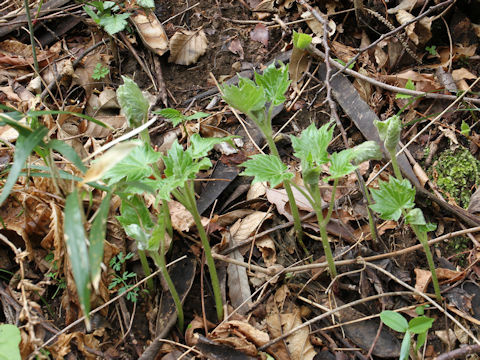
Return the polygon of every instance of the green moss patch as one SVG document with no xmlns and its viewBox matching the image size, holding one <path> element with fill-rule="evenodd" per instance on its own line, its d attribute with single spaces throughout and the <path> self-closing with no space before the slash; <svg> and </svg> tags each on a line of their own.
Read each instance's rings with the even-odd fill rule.
<svg viewBox="0 0 480 360">
<path fill-rule="evenodd" d="M 472 156 L 468 149 L 461 147 L 454 150 L 449 149 L 441 153 L 429 170 L 429 175 L 446 197 L 454 200 L 460 206 L 467 208 L 472 194 L 472 189 L 478 181 L 480 173 L 480 162 Z"/>
</svg>

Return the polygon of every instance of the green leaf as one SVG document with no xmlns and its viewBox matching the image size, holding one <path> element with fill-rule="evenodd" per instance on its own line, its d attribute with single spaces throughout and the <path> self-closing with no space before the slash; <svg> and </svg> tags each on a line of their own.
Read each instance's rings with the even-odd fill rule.
<svg viewBox="0 0 480 360">
<path fill-rule="evenodd" d="M 118 101 L 127 119 L 129 126 L 134 128 L 141 125 L 147 117 L 149 108 L 149 104 L 147 100 L 143 95 L 140 89 L 136 83 L 128 77 L 122 76 L 124 84 L 119 87 L 116 92 Z"/>
<path fill-rule="evenodd" d="M 84 227 L 84 216 L 78 192 L 76 188 L 72 193 L 68 195 L 65 202 L 64 217 L 64 234 L 67 251 L 71 265 L 81 308 L 88 320 L 90 308 L 90 290 L 89 286 L 90 270 L 89 257 L 87 247 L 87 239 Z"/>
<path fill-rule="evenodd" d="M 408 360 L 409 358 L 409 354 L 411 339 L 411 335 L 409 331 L 407 330 L 404 337 L 402 342 L 401 347 L 400 353 L 399 360 Z"/>
<path fill-rule="evenodd" d="M 91 281 L 94 288 L 98 290 L 98 285 L 100 280 L 101 270 L 101 264 L 103 260 L 104 246 L 106 231 L 107 220 L 110 208 L 111 192 L 108 191 L 101 203 L 91 227 L 89 237 L 90 245 L 89 250 L 90 274 Z"/>
<path fill-rule="evenodd" d="M 146 250 L 148 246 L 148 239 L 154 226 L 150 213 L 142 199 L 138 196 L 134 196 L 130 198 L 123 198 L 120 211 L 121 215 L 116 217 L 123 227 L 127 235 L 133 238 L 137 241 L 137 245 L 140 250 Z"/>
<path fill-rule="evenodd" d="M 436 45 L 431 45 L 433 46 L 426 46 L 425 49 L 430 55 L 434 56 L 438 55 L 436 48 Z"/>
<path fill-rule="evenodd" d="M 470 133 L 470 126 L 463 120 L 462 119 L 461 130 L 462 135 L 466 136 L 468 137 Z"/>
<path fill-rule="evenodd" d="M 179 111 L 175 109 L 171 108 L 166 108 L 164 109 L 158 110 L 153 112 L 154 114 L 158 114 L 171 121 L 173 126 L 176 127 L 176 126 L 184 121 L 186 121 L 186 117 Z"/>
<path fill-rule="evenodd" d="M 195 120 L 208 117 L 212 114 L 201 112 L 195 112 L 195 113 L 191 115 L 186 117 L 186 120 L 190 121 L 191 120 Z"/>
<path fill-rule="evenodd" d="M 406 319 L 400 314 L 396 312 L 387 310 L 380 312 L 380 317 L 382 322 L 389 327 L 394 330 L 398 332 L 406 332 L 408 329 L 408 323 Z"/>
<path fill-rule="evenodd" d="M 437 225 L 432 223 L 428 223 L 424 225 L 419 225 L 417 226 L 418 230 L 423 232 L 427 233 L 431 231 L 435 231 L 437 229 Z"/>
<path fill-rule="evenodd" d="M 402 124 L 399 115 L 395 115 L 382 122 L 383 121 L 374 120 L 374 125 L 377 127 L 380 139 L 384 141 L 385 147 L 389 152 L 395 151 L 397 145 L 400 140 L 400 136 L 402 128 Z"/>
<path fill-rule="evenodd" d="M 137 5 L 142 7 L 145 8 L 155 8 L 155 5 L 154 0 L 136 0 Z"/>
<path fill-rule="evenodd" d="M 100 23 L 100 17 L 92 10 L 90 6 L 84 4 L 83 9 L 87 14 L 88 15 L 98 24 Z"/>
<path fill-rule="evenodd" d="M 6 200 L 15 184 L 22 169 L 28 157 L 36 146 L 42 142 L 43 137 L 47 135 L 48 129 L 42 126 L 42 127 L 32 132 L 27 136 L 19 135 L 16 142 L 13 164 L 10 169 L 9 174 L 0 195 L 0 206 Z"/>
<path fill-rule="evenodd" d="M 155 163 L 162 157 L 161 153 L 155 152 L 151 146 L 147 144 L 143 144 L 143 146 L 137 146 L 122 160 L 104 174 L 102 179 L 108 179 L 108 185 L 114 184 L 123 179 L 127 181 L 133 181 L 145 179 L 152 175 L 154 169 L 149 165 Z"/>
<path fill-rule="evenodd" d="M 239 80 L 238 86 L 232 85 L 227 85 L 222 88 L 223 98 L 229 105 L 245 114 L 249 115 L 253 112 L 263 109 L 267 100 L 266 98 L 265 91 L 262 86 L 257 86 L 253 81 L 247 78 L 240 77 Z"/>
<path fill-rule="evenodd" d="M 366 141 L 352 148 L 353 152 L 352 160 L 354 164 L 358 164 L 357 165 L 369 160 L 380 160 L 384 157 L 380 148 L 380 147 L 376 141 Z"/>
<path fill-rule="evenodd" d="M 198 159 L 202 157 L 207 156 L 209 151 L 212 150 L 215 145 L 226 141 L 230 141 L 230 138 L 202 138 L 199 134 L 195 133 L 190 137 L 191 149 L 191 154 L 193 159 Z"/>
<path fill-rule="evenodd" d="M 417 343 L 415 349 L 417 351 L 424 345 L 426 340 L 427 334 L 427 332 L 423 332 L 425 333 L 418 334 L 417 339 Z"/>
<path fill-rule="evenodd" d="M 406 85 L 405 84 L 405 89 L 411 90 L 415 90 L 415 85 L 411 79 L 408 79 Z M 413 96 L 405 94 L 399 93 L 396 95 L 396 99 L 408 99 L 412 97 Z"/>
<path fill-rule="evenodd" d="M 426 223 L 422 210 L 418 208 L 414 208 L 414 209 L 409 210 L 405 217 L 406 224 L 417 225 L 426 225 Z"/>
<path fill-rule="evenodd" d="M 329 162 L 327 148 L 333 136 L 334 126 L 329 123 L 317 129 L 313 123 L 301 133 L 300 137 L 291 136 L 292 145 L 295 152 L 294 155 L 302 161 L 302 169 L 312 165 L 319 165 Z"/>
<path fill-rule="evenodd" d="M 299 33 L 295 31 L 293 33 L 293 43 L 294 47 L 301 49 L 306 49 L 308 46 L 312 41 L 312 37 L 309 35 L 303 33 Z"/>
<path fill-rule="evenodd" d="M 104 66 L 100 63 L 97 63 L 94 69 L 92 74 L 92 78 L 95 80 L 100 80 L 109 74 L 110 71 L 108 67 Z"/>
<path fill-rule="evenodd" d="M 352 149 L 346 149 L 339 152 L 332 153 L 330 160 L 330 167 L 329 169 L 330 175 L 329 179 L 338 179 L 343 177 L 355 171 L 356 167 L 351 162 L 354 154 Z"/>
<path fill-rule="evenodd" d="M 371 189 L 372 196 L 376 204 L 370 205 L 371 209 L 379 213 L 380 217 L 385 220 L 393 220 L 397 221 L 400 217 L 402 213 L 402 210 L 413 208 L 415 205 L 414 201 L 415 197 L 415 190 L 407 179 L 399 180 L 391 176 L 390 177 L 388 182 L 379 181 L 379 189 Z"/>
<path fill-rule="evenodd" d="M 15 325 L 9 324 L 0 324 L 0 360 L 21 360 L 21 356 L 19 348 L 19 345 L 21 341 L 21 336 L 20 331 Z"/>
<path fill-rule="evenodd" d="M 255 72 L 255 80 L 258 85 L 264 88 L 267 102 L 271 102 L 273 106 L 277 106 L 284 103 L 286 99 L 284 95 L 289 87 L 290 83 L 288 71 L 288 66 L 281 63 L 278 69 L 273 62 L 263 71 L 263 75 Z"/>
<path fill-rule="evenodd" d="M 105 30 L 105 31 L 111 35 L 113 35 L 118 32 L 123 31 L 126 27 L 128 23 L 127 20 L 130 16 L 130 13 L 119 14 L 109 15 L 105 14 L 100 17 L 99 23 Z"/>
<path fill-rule="evenodd" d="M 432 326 L 434 320 L 435 319 L 424 316 L 419 316 L 415 318 L 414 318 L 409 321 L 409 331 L 415 334 L 419 334 L 427 332 Z"/>
<path fill-rule="evenodd" d="M 422 306 L 418 306 L 415 308 L 415 312 L 418 314 L 416 315 L 424 315 L 425 309 L 429 307 L 429 305 L 420 305 Z"/>
<path fill-rule="evenodd" d="M 63 141 L 54 139 L 48 142 L 48 147 L 60 153 L 73 163 L 82 173 L 85 173 L 87 169 L 85 165 L 83 164 L 82 160 L 75 150 L 69 145 Z"/>
<path fill-rule="evenodd" d="M 277 157 L 272 155 L 259 154 L 249 157 L 251 158 L 242 164 L 246 169 L 240 175 L 249 176 L 254 176 L 253 183 L 268 181 L 271 187 L 274 187 L 284 181 L 292 178 L 293 174 L 287 171 L 287 166 Z"/>
<path fill-rule="evenodd" d="M 335 61 L 339 63 L 343 66 L 347 65 L 346 64 L 345 62 L 340 59 L 332 59 Z M 351 68 L 352 70 L 355 64 L 355 60 L 354 62 L 350 64 L 347 68 L 351 70 Z"/>
<path fill-rule="evenodd" d="M 194 179 L 196 175 L 200 170 L 205 170 L 212 166 L 209 158 L 204 158 L 197 162 L 192 158 L 192 147 L 184 151 L 181 145 L 180 146 L 176 140 L 168 152 L 167 156 L 163 158 L 165 166 L 164 174 L 168 177 L 173 178 L 176 184 L 182 183 L 181 187 L 188 179 Z M 173 184 L 168 185 L 173 187 Z"/>
</svg>

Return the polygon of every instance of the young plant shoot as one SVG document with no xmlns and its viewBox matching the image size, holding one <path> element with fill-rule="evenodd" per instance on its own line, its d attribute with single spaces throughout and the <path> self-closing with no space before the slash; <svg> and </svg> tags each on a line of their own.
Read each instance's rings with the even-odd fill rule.
<svg viewBox="0 0 480 360">
<path fill-rule="evenodd" d="M 379 121 L 375 122 L 380 138 L 384 143 L 386 149 L 390 155 L 396 179 L 391 175 L 388 182 L 379 181 L 379 189 L 371 189 L 372 194 L 375 204 L 371 205 L 371 209 L 377 212 L 382 219 L 398 221 L 402 215 L 406 224 L 410 225 L 412 229 L 423 246 L 431 273 L 435 292 L 438 301 L 442 300 L 440 289 L 436 273 L 432 254 L 429 247 L 427 233 L 436 229 L 436 224 L 426 223 L 422 210 L 415 207 L 415 189 L 408 179 L 403 179 L 396 156 L 396 148 L 400 138 L 402 125 L 398 115 L 394 115 L 383 122 Z"/>
<path fill-rule="evenodd" d="M 247 78 L 240 77 L 238 85 L 225 86 L 221 89 L 223 94 L 223 99 L 233 108 L 243 113 L 255 123 L 264 135 L 272 155 L 266 160 L 261 157 L 253 157 L 246 170 L 243 175 L 251 175 L 255 176 L 253 168 L 265 161 L 271 161 L 276 166 L 275 170 L 281 170 L 285 166 L 282 162 L 273 138 L 272 117 L 273 109 L 284 104 L 285 100 L 285 94 L 290 84 L 288 77 L 288 66 L 281 63 L 279 69 L 273 63 L 267 67 L 262 74 L 255 73 L 255 82 Z M 303 233 L 298 208 L 292 191 L 290 179 L 293 177 L 282 171 L 282 175 L 270 185 L 275 186 L 282 182 L 287 194 L 294 221 L 294 226 L 298 242 L 306 253 L 308 252 L 303 242 Z M 274 158 L 278 160 L 271 160 Z"/>
</svg>

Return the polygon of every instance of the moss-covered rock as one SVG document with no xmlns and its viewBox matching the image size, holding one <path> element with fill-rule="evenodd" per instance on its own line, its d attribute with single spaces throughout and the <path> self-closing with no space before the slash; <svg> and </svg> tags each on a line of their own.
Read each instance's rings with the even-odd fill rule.
<svg viewBox="0 0 480 360">
<path fill-rule="evenodd" d="M 453 198 L 459 206 L 467 208 L 472 194 L 472 188 L 478 181 L 480 174 L 480 162 L 472 156 L 468 149 L 461 147 L 454 150 L 448 149 L 440 154 L 428 172 L 430 176 L 447 198 Z"/>
</svg>

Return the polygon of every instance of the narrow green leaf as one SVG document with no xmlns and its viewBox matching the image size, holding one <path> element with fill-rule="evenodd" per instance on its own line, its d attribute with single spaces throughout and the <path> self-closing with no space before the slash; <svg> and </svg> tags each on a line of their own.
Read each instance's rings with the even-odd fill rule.
<svg viewBox="0 0 480 360">
<path fill-rule="evenodd" d="M 90 276 L 93 287 L 98 290 L 101 272 L 101 263 L 103 259 L 105 235 L 106 235 L 106 228 L 108 215 L 110 207 L 111 192 L 107 192 L 103 200 L 102 201 L 94 220 L 92 224 L 89 236 L 90 245 L 89 250 L 89 259 L 91 272 Z"/>
<path fill-rule="evenodd" d="M 408 360 L 409 358 L 409 354 L 411 339 L 411 335 L 409 331 L 407 330 L 405 334 L 402 342 L 401 347 L 400 353 L 399 360 Z"/>
<path fill-rule="evenodd" d="M 253 111 L 258 111 L 264 108 L 267 99 L 263 87 L 256 85 L 251 79 L 240 77 L 239 80 L 238 86 L 232 85 L 227 85 L 222 88 L 223 98 L 229 105 L 245 114 L 249 114 Z"/>
<path fill-rule="evenodd" d="M 391 176 L 390 177 L 388 182 L 379 181 L 379 189 L 371 189 L 372 196 L 376 204 L 370 205 L 371 209 L 379 213 L 380 217 L 385 220 L 393 220 L 397 221 L 400 217 L 402 213 L 402 210 L 406 210 L 415 207 L 415 190 L 407 179 L 399 180 Z"/>
<path fill-rule="evenodd" d="M 147 117 L 149 106 L 147 99 L 143 96 L 142 92 L 136 83 L 128 77 L 122 76 L 124 83 L 117 90 L 117 99 L 127 119 L 129 126 L 133 128 L 140 126 Z"/>
<path fill-rule="evenodd" d="M 258 154 L 250 157 L 251 158 L 242 164 L 246 169 L 240 175 L 249 176 L 254 176 L 253 183 L 267 181 L 270 183 L 271 187 L 274 187 L 284 181 L 291 179 L 294 175 L 287 171 L 287 166 L 277 157 L 272 155 Z"/>
<path fill-rule="evenodd" d="M 29 110 L 26 115 L 29 117 L 37 117 L 45 115 L 58 115 L 63 114 L 70 115 L 87 120 L 107 129 L 114 130 L 113 127 L 105 123 L 90 116 L 81 113 L 69 111 L 57 110 L 53 110 L 35 111 Z"/>
<path fill-rule="evenodd" d="M 17 180 L 20 173 L 23 168 L 28 157 L 36 146 L 42 142 L 43 137 L 47 135 L 48 129 L 42 126 L 42 127 L 32 132 L 26 137 L 20 134 L 16 142 L 13 164 L 10 169 L 9 174 L 0 195 L 0 206 L 6 200 Z"/>
<path fill-rule="evenodd" d="M 9 324 L 0 324 L 0 360 L 21 360 L 21 356 L 19 348 L 19 345 L 21 341 L 21 336 L 20 331 L 15 325 Z"/>
<path fill-rule="evenodd" d="M 406 319 L 400 314 L 396 312 L 387 310 L 380 312 L 380 317 L 382 322 L 389 327 L 394 330 L 398 332 L 406 332 L 408 329 L 408 323 Z"/>
<path fill-rule="evenodd" d="M 288 70 L 288 66 L 281 63 L 279 68 L 276 67 L 274 63 L 272 63 L 260 74 L 255 72 L 255 82 L 265 90 L 266 98 L 267 102 L 271 102 L 273 106 L 277 106 L 285 102 L 285 94 L 290 84 Z"/>
<path fill-rule="evenodd" d="M 303 33 L 299 33 L 295 31 L 293 33 L 293 43 L 294 47 L 301 49 L 306 49 L 308 46 L 312 41 L 312 37 L 309 35 Z"/>
<path fill-rule="evenodd" d="M 415 349 L 417 351 L 425 344 L 427 335 L 427 332 L 422 333 L 418 334 L 417 339 L 417 343 Z"/>
<path fill-rule="evenodd" d="M 424 316 L 418 316 L 418 317 L 411 319 L 408 326 L 409 327 L 409 331 L 415 334 L 419 334 L 427 332 L 432 326 L 432 325 L 435 319 Z"/>
<path fill-rule="evenodd" d="M 82 160 L 75 150 L 69 145 L 66 142 L 59 140 L 54 139 L 48 142 L 48 147 L 60 153 L 73 163 L 83 174 L 87 170 L 86 166 L 83 164 Z"/>
<path fill-rule="evenodd" d="M 76 189 L 66 197 L 64 216 L 64 236 L 68 254 L 72 269 L 81 308 L 88 320 L 90 308 L 90 291 L 89 286 L 90 270 L 89 257 L 86 243 L 87 239 L 84 227 L 84 216 L 78 192 Z"/>
</svg>

